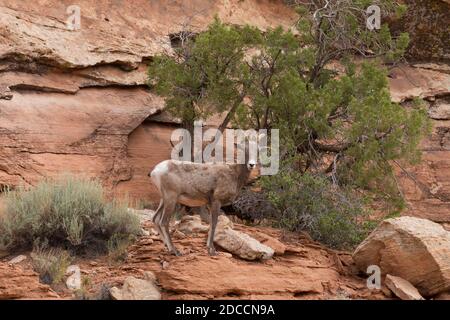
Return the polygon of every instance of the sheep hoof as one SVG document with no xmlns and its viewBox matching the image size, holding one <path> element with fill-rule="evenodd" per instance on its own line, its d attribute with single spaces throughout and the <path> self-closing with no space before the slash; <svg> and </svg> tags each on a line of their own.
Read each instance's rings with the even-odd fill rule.
<svg viewBox="0 0 450 320">
<path fill-rule="evenodd" d="M 210 256 L 216 256 L 217 254 L 216 250 L 214 249 L 216 248 L 208 248 L 208 252 Z"/>
</svg>

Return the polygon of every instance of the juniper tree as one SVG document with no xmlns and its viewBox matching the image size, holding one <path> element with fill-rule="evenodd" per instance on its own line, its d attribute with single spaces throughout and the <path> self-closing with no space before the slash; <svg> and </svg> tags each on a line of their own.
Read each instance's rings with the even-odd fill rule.
<svg viewBox="0 0 450 320">
<path fill-rule="evenodd" d="M 178 40 L 179 44 L 174 46 L 173 54 L 167 54 L 156 56 L 148 69 L 149 85 L 154 88 L 156 92 L 166 98 L 166 109 L 173 115 L 180 118 L 185 128 L 192 129 L 194 120 L 204 119 L 213 114 L 227 112 L 226 118 L 221 126 L 222 130 L 233 117 L 235 111 L 246 95 L 250 75 L 248 70 L 243 63 L 245 52 L 259 42 L 261 37 L 259 31 L 255 28 L 248 26 L 241 28 L 225 25 L 216 18 L 206 31 L 198 35 L 184 31 L 173 37 Z"/>
<path fill-rule="evenodd" d="M 334 187 L 351 188 L 373 193 L 399 208 L 401 199 L 390 164 L 398 159 L 414 162 L 420 158 L 418 143 L 430 126 L 425 111 L 418 105 L 408 109 L 391 101 L 387 77 L 387 67 L 398 62 L 408 45 L 408 34 L 391 35 L 387 24 L 383 24 L 380 30 L 369 30 L 366 26 L 366 8 L 373 4 L 379 5 L 384 17 L 393 17 L 405 10 L 393 1 L 333 1 L 323 0 L 297 5 L 299 19 L 294 28 L 287 30 L 279 27 L 262 32 L 252 27 L 228 26 L 216 19 L 205 32 L 190 38 L 175 50 L 175 54 L 156 57 L 149 69 L 149 82 L 159 94 L 165 95 L 168 110 L 188 124 L 212 114 L 227 112 L 221 129 L 230 123 L 241 128 L 268 129 L 275 128 L 280 130 L 282 171 L 325 177 Z M 273 180 L 265 185 L 282 192 L 283 188 L 276 188 Z"/>
</svg>

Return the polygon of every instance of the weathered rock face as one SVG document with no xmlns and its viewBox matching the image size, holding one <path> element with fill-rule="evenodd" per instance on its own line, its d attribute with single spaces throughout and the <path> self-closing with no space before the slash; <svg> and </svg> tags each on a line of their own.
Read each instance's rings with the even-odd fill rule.
<svg viewBox="0 0 450 320">
<path fill-rule="evenodd" d="M 5 299 L 57 299 L 58 295 L 47 285 L 41 284 L 39 281 L 39 276 L 34 272 L 16 265 L 12 265 L 0 262 L 0 300 Z"/>
<path fill-rule="evenodd" d="M 110 190 L 120 194 L 131 193 L 132 198 L 139 199 L 153 190 L 146 173 L 158 162 L 170 156 L 168 139 L 171 129 L 160 125 L 141 126 L 143 121 L 163 107 L 163 100 L 150 92 L 145 86 L 147 61 L 160 52 L 171 52 L 170 36 L 186 28 L 196 31 L 204 29 L 216 14 L 224 21 L 239 24 L 249 23 L 263 29 L 275 25 L 291 25 L 294 12 L 281 3 L 270 1 L 231 1 L 223 2 L 194 0 L 172 2 L 137 0 L 131 5 L 123 1 L 104 0 L 100 1 L 81 0 L 76 3 L 80 7 L 81 25 L 79 30 L 70 31 L 65 23 L 70 15 L 67 10 L 74 2 L 49 0 L 27 3 L 15 0 L 0 0 L 0 186 L 34 185 L 43 177 L 54 176 L 64 171 L 69 171 L 99 178 Z M 146 200 L 158 198 L 156 193 Z M 149 156 L 143 150 L 153 150 Z"/>
<path fill-rule="evenodd" d="M 267 235 L 261 233 L 256 239 L 258 240 L 264 245 L 273 249 L 275 255 L 282 255 L 286 252 L 286 247 L 283 243 L 276 239 Z"/>
<path fill-rule="evenodd" d="M 391 95 L 394 101 L 402 103 L 407 107 L 410 100 L 414 98 L 422 98 L 428 108 L 428 113 L 432 121 L 432 133 L 422 141 L 420 147 L 423 151 L 422 162 L 414 167 L 403 165 L 407 172 L 404 171 L 396 165 L 393 166 L 397 173 L 402 192 L 407 200 L 408 208 L 403 214 L 430 219 L 437 222 L 446 223 L 450 222 L 450 123 L 449 110 L 450 86 L 450 66 L 445 64 L 429 63 L 423 63 L 410 66 L 401 66 L 390 71 L 390 79 Z"/>
<path fill-rule="evenodd" d="M 146 119 L 163 108 L 164 101 L 146 88 L 146 63 L 159 53 L 172 51 L 170 37 L 186 28 L 196 31 L 204 30 L 216 14 L 226 22 L 241 24 L 249 23 L 262 29 L 279 25 L 290 27 L 295 19 L 295 13 L 281 1 L 259 0 L 206 1 L 196 0 L 170 2 L 135 0 L 132 6 L 123 1 L 77 1 L 81 16 L 81 28 L 72 32 L 65 23 L 70 15 L 66 11 L 73 1 L 44 0 L 31 2 L 15 0 L 0 0 L 0 186 L 34 185 L 44 177 L 55 176 L 63 172 L 73 172 L 99 178 L 113 195 L 127 195 L 137 202 L 156 202 L 159 196 L 147 175 L 155 164 L 170 157 L 171 146 L 169 141 L 174 125 L 162 122 L 151 122 Z M 433 133 L 421 146 L 425 152 L 423 163 L 409 170 L 419 184 L 399 170 L 399 180 L 409 204 L 408 213 L 442 222 L 450 223 L 450 133 L 448 99 L 450 92 L 450 66 L 441 64 L 421 63 L 413 67 L 401 66 L 391 72 L 391 92 L 394 100 L 404 102 L 416 97 L 430 100 L 430 117 L 435 119 Z M 446 1 L 406 1 L 410 6 L 409 18 L 398 24 L 398 28 L 413 32 L 411 54 L 424 58 L 431 57 L 444 58 L 445 41 L 437 42 L 437 55 L 418 54 L 431 47 L 426 37 L 444 35 L 449 10 L 445 11 Z M 432 18 L 415 21 L 423 16 Z M 424 26 L 415 31 L 416 24 Z"/>
<path fill-rule="evenodd" d="M 429 220 L 405 216 L 383 221 L 371 235 L 358 246 L 353 255 L 354 262 L 364 272 L 370 264 L 379 266 L 383 274 L 389 274 L 403 278 L 416 287 L 423 296 L 431 296 L 449 290 L 450 286 L 450 232 L 446 231 L 442 226 Z"/>
<path fill-rule="evenodd" d="M 394 102 L 404 102 L 416 98 L 434 99 L 436 97 L 445 96 L 450 94 L 450 71 L 446 70 L 447 65 L 441 64 L 418 64 L 410 66 L 405 65 L 392 69 L 389 74 L 390 81 L 391 97 Z"/>
<path fill-rule="evenodd" d="M 450 98 L 445 98 L 447 99 L 440 99 L 436 101 L 431 105 L 428 113 L 430 118 L 431 118 L 435 120 L 450 120 Z"/>
<path fill-rule="evenodd" d="M 233 224 L 226 215 L 219 215 L 214 241 L 217 245 L 231 253 L 245 260 L 251 260 L 270 259 L 276 251 L 280 255 L 284 253 L 285 247 L 281 242 L 271 237 L 261 233 L 258 238 L 262 239 L 261 242 L 245 233 L 239 231 L 233 230 Z M 181 222 L 176 225 L 176 229 L 184 235 L 188 235 L 200 233 L 208 233 L 210 227 L 202 223 L 201 217 L 198 215 L 186 215 L 181 218 Z"/>
<path fill-rule="evenodd" d="M 450 34 L 448 30 L 448 21 L 450 21 L 450 2 L 447 0 L 429 0 L 425 1 L 419 0 L 402 0 L 398 2 L 404 3 L 408 6 L 408 10 L 403 18 L 393 23 L 392 26 L 394 30 L 406 31 L 410 34 L 411 42 L 408 52 L 408 56 L 412 59 L 428 60 L 432 59 L 437 60 L 443 60 L 450 61 L 450 48 L 448 44 L 450 41 Z"/>
</svg>

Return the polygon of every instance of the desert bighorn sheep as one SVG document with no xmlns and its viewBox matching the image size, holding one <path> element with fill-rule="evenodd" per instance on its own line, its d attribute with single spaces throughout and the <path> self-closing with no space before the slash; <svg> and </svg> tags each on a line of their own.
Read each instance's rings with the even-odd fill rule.
<svg viewBox="0 0 450 320">
<path fill-rule="evenodd" d="M 256 155 L 252 155 L 256 158 L 252 160 L 246 151 L 245 160 L 245 164 L 207 163 L 197 163 L 185 161 L 173 160 L 166 160 L 156 165 L 149 175 L 160 193 L 161 199 L 153 219 L 154 224 L 168 249 L 172 254 L 181 255 L 175 247 L 170 237 L 169 230 L 169 221 L 178 203 L 190 207 L 198 207 L 206 205 L 209 209 L 211 217 L 210 227 L 207 242 L 208 252 L 211 256 L 216 254 L 213 241 L 219 213 L 221 206 L 231 204 L 236 197 L 240 189 L 247 181 L 251 172 L 257 165 Z"/>
</svg>

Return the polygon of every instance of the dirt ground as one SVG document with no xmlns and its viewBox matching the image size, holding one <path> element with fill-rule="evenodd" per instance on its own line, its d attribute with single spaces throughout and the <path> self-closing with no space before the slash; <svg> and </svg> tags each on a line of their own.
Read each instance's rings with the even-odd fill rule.
<svg viewBox="0 0 450 320">
<path fill-rule="evenodd" d="M 83 289 L 76 293 L 72 292 L 63 284 L 49 286 L 39 283 L 38 275 L 33 272 L 28 252 L 16 253 L 0 260 L 0 298 L 15 298 L 64 299 L 85 298 L 94 299 L 105 298 L 105 294 L 111 286 L 121 286 L 126 277 L 132 276 L 143 279 L 145 271 L 151 271 L 155 274 L 164 299 L 386 299 L 380 291 L 372 291 L 366 288 L 366 280 L 363 274 L 359 276 L 349 253 L 328 249 L 310 239 L 304 234 L 291 234 L 267 227 L 252 227 L 234 223 L 234 229 L 248 234 L 257 239 L 270 237 L 281 241 L 285 248 L 284 254 L 275 256 L 271 259 L 264 261 L 246 261 L 220 250 L 218 256 L 210 257 L 206 250 L 206 234 L 195 234 L 187 236 L 175 230 L 172 236 L 175 244 L 184 255 L 180 257 L 169 255 L 157 235 L 143 237 L 127 248 L 127 258 L 122 262 L 113 262 L 106 256 L 91 258 L 78 258 L 72 263 L 81 266 Z M 19 264 L 11 266 L 8 261 L 19 254 L 24 254 L 29 257 Z M 152 222 L 145 222 L 144 229 L 152 230 Z"/>
</svg>

